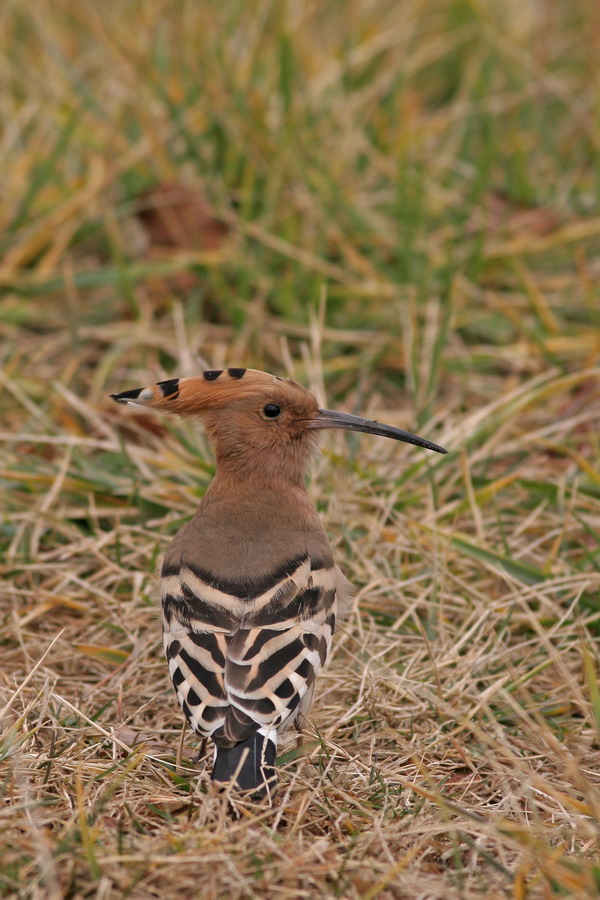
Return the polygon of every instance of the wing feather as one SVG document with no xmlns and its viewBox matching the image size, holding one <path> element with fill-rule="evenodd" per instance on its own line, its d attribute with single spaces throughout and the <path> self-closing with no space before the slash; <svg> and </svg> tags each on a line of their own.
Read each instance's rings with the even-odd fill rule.
<svg viewBox="0 0 600 900">
<path fill-rule="evenodd" d="M 232 710 L 225 723 L 224 732 L 227 736 L 230 714 L 237 720 L 237 712 L 243 712 L 251 721 L 248 727 L 275 728 L 279 730 L 294 721 L 303 698 L 312 693 L 315 680 L 329 653 L 335 624 L 336 599 L 335 588 L 335 572 L 333 568 L 329 570 L 320 569 L 309 575 L 305 583 L 297 584 L 297 591 L 275 608 L 263 609 L 247 617 L 234 634 L 229 645 L 225 668 L 225 687 Z"/>
<path fill-rule="evenodd" d="M 224 592 L 224 584 L 211 583 L 206 574 L 185 564 L 165 567 L 163 578 L 163 626 L 165 651 L 178 699 L 192 728 L 202 736 L 211 736 L 219 745 L 230 746 L 247 738 L 259 729 L 264 733 L 282 729 L 292 723 L 300 709 L 305 713 L 310 703 L 317 674 L 329 655 L 337 610 L 336 569 L 324 567 L 320 561 L 313 570 L 309 557 L 295 558 L 277 571 L 277 580 L 268 584 L 261 594 L 250 597 Z"/>
</svg>

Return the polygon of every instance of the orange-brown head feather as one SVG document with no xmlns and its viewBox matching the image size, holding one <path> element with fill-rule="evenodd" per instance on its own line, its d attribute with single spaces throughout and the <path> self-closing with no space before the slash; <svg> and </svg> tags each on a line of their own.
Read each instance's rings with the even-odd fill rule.
<svg viewBox="0 0 600 900">
<path fill-rule="evenodd" d="M 197 376 L 170 379 L 151 386 L 111 395 L 118 403 L 201 419 L 216 452 L 217 461 L 245 473 L 267 469 L 271 474 L 279 472 L 295 481 L 303 477 L 310 456 L 316 444 L 314 432 L 308 426 L 309 422 L 318 418 L 320 411 L 316 400 L 310 392 L 296 382 L 253 369 L 230 368 L 225 370 L 209 370 Z"/>
</svg>

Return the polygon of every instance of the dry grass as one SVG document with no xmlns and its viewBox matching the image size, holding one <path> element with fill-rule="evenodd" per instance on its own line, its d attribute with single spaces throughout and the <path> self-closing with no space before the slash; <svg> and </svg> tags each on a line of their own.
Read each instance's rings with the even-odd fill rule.
<svg viewBox="0 0 600 900">
<path fill-rule="evenodd" d="M 0 479 L 4 493 L 0 603 L 0 786 L 0 895 L 27 898 L 382 898 L 590 898 L 600 892 L 600 652 L 600 478 L 598 470 L 600 403 L 600 221 L 594 213 L 600 143 L 594 119 L 598 14 L 592 2 L 476 4 L 462 0 L 310 3 L 86 3 L 41 1 L 3 13 L 2 182 Z M 274 809 L 247 809 L 236 822 L 209 788 L 206 758 L 192 763 L 198 744 L 182 725 L 160 649 L 152 571 L 171 536 L 192 513 L 213 471 L 203 435 L 188 426 L 125 413 L 105 398 L 111 392 L 198 369 L 205 363 L 259 366 L 301 379 L 334 406 L 363 411 L 427 434 L 453 451 L 446 459 L 374 439 L 328 436 L 310 484 L 345 572 L 358 587 L 357 608 L 342 629 L 320 686 L 304 759 L 282 748 L 282 791 Z M 133 216 L 141 190 L 176 179 L 203 187 L 231 235 L 218 249 L 176 247 L 167 255 L 148 252 Z"/>
</svg>

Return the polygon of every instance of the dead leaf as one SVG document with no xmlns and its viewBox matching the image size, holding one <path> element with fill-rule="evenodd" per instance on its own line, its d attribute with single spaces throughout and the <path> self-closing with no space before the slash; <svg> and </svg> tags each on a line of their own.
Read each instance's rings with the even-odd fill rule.
<svg viewBox="0 0 600 900">
<path fill-rule="evenodd" d="M 542 206 L 529 206 L 515 202 L 504 193 L 500 191 L 490 191 L 485 197 L 480 207 L 474 209 L 467 227 L 468 234 L 472 234 L 483 229 L 490 236 L 496 236 L 500 234 L 505 237 L 511 237 L 524 233 L 530 236 L 542 236 L 550 233 L 560 226 L 561 222 L 558 216 L 552 209 Z"/>
<path fill-rule="evenodd" d="M 220 256 L 232 229 L 213 214 L 213 210 L 201 190 L 182 184 L 165 182 L 140 195 L 136 217 L 143 230 L 145 247 L 144 258 L 154 261 L 168 259 L 188 251 Z M 199 275 L 192 269 L 182 266 L 181 270 L 170 275 L 155 279 L 158 287 L 187 293 L 199 284 Z"/>
<path fill-rule="evenodd" d="M 211 208 L 201 191 L 177 183 L 163 183 L 141 195 L 137 216 L 147 234 L 150 250 L 173 248 L 179 250 L 198 250 L 213 251 L 219 249 L 229 233 L 229 226 L 214 216 Z"/>
</svg>

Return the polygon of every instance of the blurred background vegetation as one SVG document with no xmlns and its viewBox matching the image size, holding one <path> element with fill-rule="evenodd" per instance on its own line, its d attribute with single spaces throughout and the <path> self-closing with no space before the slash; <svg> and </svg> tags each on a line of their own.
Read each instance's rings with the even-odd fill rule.
<svg viewBox="0 0 600 900">
<path fill-rule="evenodd" d="M 85 370 L 96 362 L 89 329 L 105 325 L 113 364 L 145 365 L 149 360 L 136 336 L 151 323 L 165 372 L 181 366 L 173 341 L 173 310 L 179 305 L 195 351 L 209 358 L 251 356 L 257 367 L 282 366 L 278 335 L 287 336 L 296 357 L 312 311 L 326 304 L 322 362 L 340 392 L 375 371 L 380 390 L 408 387 L 417 421 L 429 416 L 443 386 L 466 391 L 476 373 L 525 376 L 548 365 L 566 369 L 593 362 L 598 352 L 598 52 L 600 12 L 594 0 L 492 3 L 484 0 L 297 2 L 43 2 L 6 4 L 2 17 L 2 265 L 2 320 L 9 347 L 5 365 L 18 365 L 18 330 L 55 333 L 54 352 L 75 354 L 80 366 L 73 386 L 86 390 Z M 143 207 L 167 205 L 173 185 L 184 185 L 190 207 L 169 247 L 143 222 Z M 99 397 L 106 380 L 97 372 L 93 380 Z"/>
<path fill-rule="evenodd" d="M 393 777 L 383 764 L 373 769 L 383 795 L 359 797 L 363 818 L 342 827 L 329 872 L 313 876 L 293 831 L 281 833 L 257 863 L 255 836 L 222 832 L 220 846 L 246 887 L 231 883 L 227 896 L 251 896 L 274 888 L 297 897 L 300 883 L 274 866 L 285 841 L 305 890 L 334 890 L 339 897 L 400 897 L 388 850 L 366 850 L 369 835 L 383 831 L 396 855 L 415 871 L 415 888 L 445 898 L 489 895 L 490 878 L 511 896 L 590 896 L 597 890 L 600 800 L 589 768 L 598 753 L 600 698 L 596 686 L 600 546 L 600 6 L 596 0 L 6 0 L 0 13 L 0 485 L 6 506 L 1 520 L 1 643 L 7 696 L 65 628 L 36 679 L 9 703 L 20 714 L 10 726 L 5 756 L 17 760 L 8 791 L 28 808 L 19 765 L 38 792 L 40 754 L 61 759 L 37 794 L 60 819 L 59 838 L 22 821 L 17 808 L 1 887 L 8 895 L 33 872 L 49 896 L 86 896 L 82 883 L 104 891 L 98 860 L 113 858 L 114 846 L 92 830 L 100 809 L 117 800 L 124 816 L 120 781 L 98 796 L 78 787 L 79 820 L 60 806 L 74 775 L 111 777 L 114 753 L 98 740 L 117 720 L 166 736 L 167 756 L 178 739 L 176 712 L 157 647 L 150 574 L 170 535 L 188 518 L 208 482 L 214 463 L 195 429 L 153 418 L 131 418 L 106 396 L 168 376 L 192 374 L 207 366 L 246 365 L 296 377 L 330 405 L 377 416 L 440 441 L 452 455 L 440 460 L 332 437 L 311 489 L 336 544 L 339 560 L 360 589 L 360 611 L 324 679 L 336 701 L 321 708 L 342 747 L 375 729 L 382 753 L 402 763 L 402 739 L 429 760 L 420 802 L 409 815 L 413 835 L 421 822 L 435 860 L 417 864 L 415 845 L 395 832 L 397 813 L 380 812 Z M 181 779 L 151 807 L 145 803 L 163 769 L 148 769 L 127 822 L 134 872 L 127 861 L 101 863 L 132 897 L 173 890 L 173 870 L 144 868 L 149 849 L 166 854 L 164 823 L 180 801 Z M 351 735 L 334 731 L 363 688 L 363 667 L 391 659 L 380 697 L 375 693 Z M 404 672 L 411 671 L 410 720 L 385 739 L 383 722 Z M 472 752 L 484 786 L 476 802 L 444 769 Z M 478 831 L 459 803 L 487 815 L 500 795 L 510 819 Z M 331 834 L 330 819 L 316 816 L 307 825 L 309 839 Z M 460 751 L 443 734 L 455 700 Z M 480 706 L 496 682 L 508 685 L 504 700 Z M 531 813 L 531 792 L 541 786 L 551 800 Z M 489 655 L 474 660 L 452 648 L 472 645 Z M 541 783 L 526 760 L 549 761 Z M 448 652 L 443 690 L 426 648 L 441 667 Z M 397 661 L 398 636 L 415 656 Z M 355 670 L 344 655 L 352 646 L 362 665 Z M 440 802 L 432 786 L 450 779 Z M 460 821 L 447 848 L 448 822 Z"/>
</svg>

